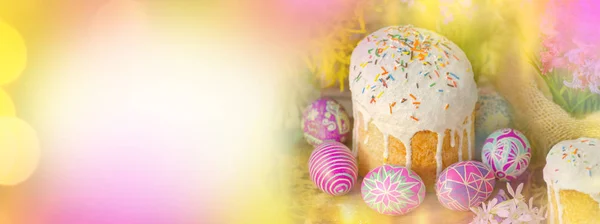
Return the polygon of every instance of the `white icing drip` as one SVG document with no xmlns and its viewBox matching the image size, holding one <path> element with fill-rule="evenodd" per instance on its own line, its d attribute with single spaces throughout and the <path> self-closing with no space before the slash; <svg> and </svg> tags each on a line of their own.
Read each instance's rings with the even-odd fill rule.
<svg viewBox="0 0 600 224">
<path fill-rule="evenodd" d="M 389 135 L 387 133 L 383 133 L 383 138 L 384 150 L 383 154 L 384 164 L 387 164 L 387 160 L 389 156 L 389 146 L 388 141 Z"/>
<path fill-rule="evenodd" d="M 462 156 L 463 146 L 464 133 L 464 129 L 461 129 L 460 133 L 459 134 L 459 139 L 458 156 L 458 161 L 462 161 L 463 160 Z"/>
<path fill-rule="evenodd" d="M 595 195 L 591 195 L 592 197 L 592 199 L 596 200 L 598 203 L 598 208 L 600 208 L 600 193 L 599 193 Z"/>
<path fill-rule="evenodd" d="M 451 130 L 450 133 L 450 146 L 453 147 L 455 146 L 455 140 L 454 138 L 455 134 L 455 130 Z"/>
<path fill-rule="evenodd" d="M 413 135 L 400 139 L 403 143 L 405 147 L 406 152 L 406 156 L 405 158 L 406 162 L 405 166 L 410 169 L 411 168 L 412 160 L 412 150 L 410 138 L 411 140 L 412 136 Z"/>
<path fill-rule="evenodd" d="M 364 143 L 365 145 L 368 144 L 369 140 L 369 136 L 368 134 L 365 138 Z"/>
<path fill-rule="evenodd" d="M 550 192 L 551 185 L 548 185 L 547 188 L 547 196 L 548 202 L 550 213 L 549 219 L 550 223 L 550 224 L 554 224 L 554 219 L 555 215 L 554 206 L 552 206 L 552 198 Z"/>
<path fill-rule="evenodd" d="M 436 150 L 436 154 L 435 157 L 437 166 L 436 173 L 436 175 L 440 175 L 439 174 L 442 170 L 442 155 L 443 151 L 442 151 L 444 136 L 445 138 L 445 133 L 443 132 L 439 132 L 437 133 L 438 139 Z"/>
<path fill-rule="evenodd" d="M 596 201 L 599 202 L 598 207 L 599 205 L 599 209 L 600 207 L 600 193 L 593 195 L 590 196 Z"/>
<path fill-rule="evenodd" d="M 543 171 L 543 176 L 545 181 L 549 186 L 553 186 L 558 201 L 558 192 L 561 190 L 573 190 L 590 195 L 591 198 L 598 202 L 600 208 L 600 140 L 591 138 L 580 138 L 575 140 L 568 140 L 557 143 L 549 152 L 546 158 L 546 165 Z M 558 209 L 558 215 L 562 218 L 562 210 Z"/>
<path fill-rule="evenodd" d="M 361 108 L 361 114 L 363 118 L 363 123 L 364 131 L 368 131 L 369 125 L 370 121 L 371 123 L 371 118 L 370 114 L 367 113 L 366 110 L 363 109 L 362 106 L 357 106 Z"/>
<path fill-rule="evenodd" d="M 559 189 L 555 188 L 552 190 L 554 190 L 555 198 L 557 205 L 558 220 L 559 224 L 562 224 L 563 222 L 562 217 L 563 213 L 563 209 L 561 204 L 560 201 L 561 201 L 560 198 Z"/>
<path fill-rule="evenodd" d="M 467 137 L 468 160 L 472 160 L 473 158 L 473 151 L 471 147 L 472 146 L 472 142 L 471 131 L 472 128 L 471 121 L 472 123 L 471 116 L 469 116 L 468 119 L 466 126 L 467 134 L 466 139 Z"/>
</svg>

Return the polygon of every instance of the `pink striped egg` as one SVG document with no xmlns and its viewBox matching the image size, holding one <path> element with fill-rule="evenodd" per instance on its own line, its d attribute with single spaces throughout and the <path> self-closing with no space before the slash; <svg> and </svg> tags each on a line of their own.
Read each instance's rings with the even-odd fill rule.
<svg viewBox="0 0 600 224">
<path fill-rule="evenodd" d="M 356 182 L 358 169 L 356 159 L 348 148 L 344 144 L 333 141 L 326 141 L 316 147 L 312 153 L 309 160 L 309 172 L 311 179 L 316 185 L 320 189 L 326 193 L 335 196 L 343 195 L 350 192 Z"/>
</svg>

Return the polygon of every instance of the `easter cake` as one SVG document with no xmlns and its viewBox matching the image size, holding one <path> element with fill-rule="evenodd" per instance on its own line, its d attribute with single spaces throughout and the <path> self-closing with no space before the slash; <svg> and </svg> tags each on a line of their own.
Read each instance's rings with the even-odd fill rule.
<svg viewBox="0 0 600 224">
<path fill-rule="evenodd" d="M 549 202 L 550 217 L 547 219 L 552 223 L 600 223 L 600 140 L 589 138 L 579 138 L 581 139 L 563 141 L 553 146 L 546 158 L 547 163 L 543 171 L 544 179 L 547 185 L 547 190 Z"/>
<path fill-rule="evenodd" d="M 391 26 L 379 30 L 365 37 L 353 51 L 351 58 L 349 82 L 352 96 L 354 118 L 353 143 L 352 152 L 359 157 L 359 174 L 363 176 L 373 169 L 384 164 L 399 165 L 404 166 L 414 171 L 423 179 L 428 191 L 432 191 L 437 177 L 442 170 L 455 162 L 473 159 L 474 131 L 474 111 L 477 98 L 477 89 L 470 63 L 463 51 L 456 45 L 444 37 L 434 32 L 410 26 Z"/>
</svg>

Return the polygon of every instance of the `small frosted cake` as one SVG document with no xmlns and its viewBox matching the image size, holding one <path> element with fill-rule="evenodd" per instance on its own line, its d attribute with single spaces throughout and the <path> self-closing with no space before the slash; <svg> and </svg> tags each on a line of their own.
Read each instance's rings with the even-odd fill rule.
<svg viewBox="0 0 600 224">
<path fill-rule="evenodd" d="M 352 97 L 355 122 L 353 134 L 353 151 L 359 158 L 359 174 L 363 176 L 372 169 L 384 164 L 390 164 L 406 166 L 420 175 L 429 191 L 433 191 L 433 187 L 438 174 L 446 167 L 456 162 L 473 158 L 472 144 L 474 140 L 473 113 L 477 99 L 477 90 L 470 63 L 462 50 L 452 42 L 434 32 L 409 26 L 391 26 L 379 30 L 369 35 L 360 42 L 353 52 L 351 59 L 349 82 Z"/>
<path fill-rule="evenodd" d="M 550 214 L 550 223 L 600 223 L 600 140 L 589 138 L 582 138 L 575 140 L 569 140 L 558 143 L 551 149 L 546 159 L 547 163 L 543 171 L 544 179 L 547 184 Z"/>
</svg>

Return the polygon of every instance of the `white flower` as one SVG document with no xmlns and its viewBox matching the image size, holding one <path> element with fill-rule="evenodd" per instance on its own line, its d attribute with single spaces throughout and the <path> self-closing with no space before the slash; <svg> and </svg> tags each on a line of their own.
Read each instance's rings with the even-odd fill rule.
<svg viewBox="0 0 600 224">
<path fill-rule="evenodd" d="M 513 191 L 513 190 L 508 182 L 507 185 L 507 190 L 510 196 L 511 196 L 515 199 L 522 202 L 524 198 L 521 192 L 523 188 L 523 183 L 519 184 L 516 190 L 517 191 Z"/>
<path fill-rule="evenodd" d="M 477 215 L 471 223 L 477 224 L 482 223 L 497 223 L 506 224 L 529 223 L 541 223 L 547 215 L 547 212 L 543 215 L 545 208 L 543 207 L 540 209 L 533 207 L 533 198 L 530 198 L 529 203 L 524 202 L 524 197 L 521 193 L 524 184 L 520 184 L 515 191 L 513 190 L 510 185 L 507 185 L 507 191 L 513 198 L 508 200 L 504 200 L 499 203 L 497 198 L 492 199 L 488 204 L 482 203 L 482 207 L 472 208 L 470 209 Z"/>
<path fill-rule="evenodd" d="M 497 223 L 492 213 L 492 209 L 494 208 L 497 203 L 498 200 L 494 198 L 488 204 L 482 203 L 482 207 L 473 207 L 469 208 L 476 214 L 476 219 L 471 222 L 472 224 L 489 223 Z"/>
</svg>

